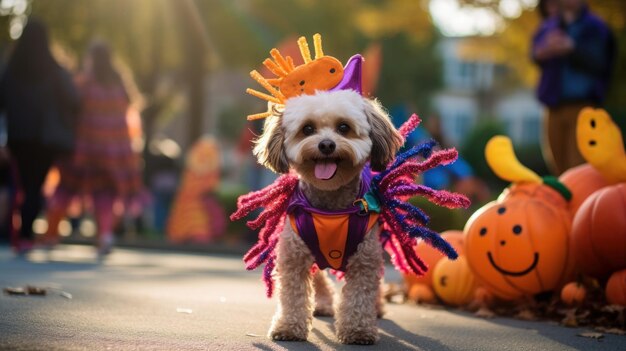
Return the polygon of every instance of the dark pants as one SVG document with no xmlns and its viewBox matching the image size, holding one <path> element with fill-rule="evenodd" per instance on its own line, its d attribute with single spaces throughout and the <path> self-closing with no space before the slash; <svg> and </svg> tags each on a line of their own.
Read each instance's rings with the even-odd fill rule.
<svg viewBox="0 0 626 351">
<path fill-rule="evenodd" d="M 23 200 L 20 206 L 19 211 L 21 218 L 20 238 L 26 240 L 32 240 L 34 237 L 32 226 L 34 221 L 42 209 L 44 202 L 42 191 L 42 187 L 49 170 L 59 153 L 51 148 L 34 143 L 19 142 L 21 143 L 11 143 L 9 147 L 11 155 L 17 166 L 18 174 L 19 187 L 23 195 Z"/>
<path fill-rule="evenodd" d="M 580 103 L 572 103 L 550 108 L 549 108 L 544 118 L 544 135 L 542 147 L 544 158 L 553 175 L 558 176 L 569 169 L 585 162 L 578 149 L 576 137 L 576 127 L 579 112 L 586 106 L 592 106 L 592 104 Z"/>
</svg>

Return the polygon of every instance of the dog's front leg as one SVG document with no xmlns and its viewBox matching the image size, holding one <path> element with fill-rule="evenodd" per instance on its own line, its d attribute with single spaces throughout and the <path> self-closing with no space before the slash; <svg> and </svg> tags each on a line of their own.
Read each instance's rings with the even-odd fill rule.
<svg viewBox="0 0 626 351">
<path fill-rule="evenodd" d="M 337 313 L 337 318 L 335 325 L 339 341 L 346 344 L 372 344 L 378 341 L 377 318 L 377 307 L 379 296 L 379 289 L 382 272 L 382 249 L 378 239 L 376 227 L 367 234 L 363 242 L 359 244 L 357 252 L 349 260 L 345 277 L 345 285 L 342 290 L 341 301 Z"/>
<path fill-rule="evenodd" d="M 313 258 L 309 250 L 301 239 L 292 229 L 290 225 L 285 225 L 285 229 L 281 235 L 277 250 L 277 265 L 276 269 L 278 285 L 279 303 L 268 336 L 274 340 L 291 341 L 301 341 L 306 340 L 312 323 L 313 313 L 313 289 L 312 278 L 310 270 L 313 263 Z"/>
</svg>

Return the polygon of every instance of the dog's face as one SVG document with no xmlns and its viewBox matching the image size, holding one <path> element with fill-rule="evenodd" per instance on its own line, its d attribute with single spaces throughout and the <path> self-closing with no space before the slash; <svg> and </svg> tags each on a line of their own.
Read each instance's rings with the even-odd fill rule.
<svg viewBox="0 0 626 351">
<path fill-rule="evenodd" d="M 303 95 L 287 100 L 283 116 L 270 116 L 266 121 L 263 135 L 258 139 L 254 152 L 260 163 L 279 173 L 287 173 L 290 167 L 297 171 L 304 181 L 321 190 L 335 190 L 353 180 L 361 171 L 368 159 L 374 170 L 382 170 L 392 160 L 402 143 L 402 139 L 378 103 L 364 98 L 358 93 L 348 90 L 330 92 L 318 92 L 314 95 Z"/>
</svg>

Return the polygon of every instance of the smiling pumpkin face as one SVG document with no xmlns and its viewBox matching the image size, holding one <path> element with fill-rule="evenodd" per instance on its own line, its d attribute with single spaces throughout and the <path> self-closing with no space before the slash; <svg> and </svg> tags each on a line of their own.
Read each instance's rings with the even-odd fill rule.
<svg viewBox="0 0 626 351">
<path fill-rule="evenodd" d="M 568 253 L 569 235 L 571 224 L 566 202 L 557 191 L 543 184 L 524 183 L 514 185 L 503 192 L 499 199 L 486 205 L 475 213 L 469 220 L 464 230 L 466 237 L 466 254 L 468 262 L 478 281 L 500 298 L 511 300 L 526 295 L 531 295 L 557 288 L 570 275 L 572 263 Z"/>
</svg>

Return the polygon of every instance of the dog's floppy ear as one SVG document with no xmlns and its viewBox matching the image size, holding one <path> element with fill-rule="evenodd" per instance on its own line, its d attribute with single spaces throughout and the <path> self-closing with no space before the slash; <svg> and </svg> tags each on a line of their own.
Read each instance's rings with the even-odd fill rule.
<svg viewBox="0 0 626 351">
<path fill-rule="evenodd" d="M 399 150 L 403 143 L 403 139 L 391 122 L 389 117 L 377 100 L 366 100 L 365 112 L 371 127 L 370 136 L 372 143 L 372 148 L 370 158 L 370 165 L 373 171 L 383 171 L 386 167 L 395 157 L 396 152 Z"/>
<path fill-rule="evenodd" d="M 285 136 L 281 124 L 281 116 L 274 114 L 266 118 L 262 135 L 255 141 L 255 145 L 253 152 L 260 164 L 277 173 L 285 173 L 289 172 L 289 166 L 288 161 L 284 147 L 284 142 Z"/>
</svg>

